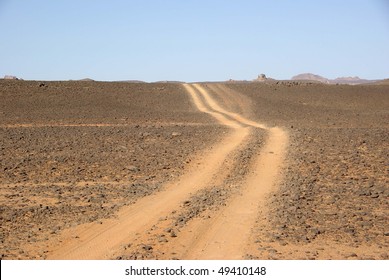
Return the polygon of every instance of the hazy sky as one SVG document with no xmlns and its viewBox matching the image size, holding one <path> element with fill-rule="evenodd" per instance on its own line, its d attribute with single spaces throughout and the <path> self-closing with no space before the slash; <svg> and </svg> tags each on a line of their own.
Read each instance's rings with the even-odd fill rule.
<svg viewBox="0 0 389 280">
<path fill-rule="evenodd" d="M 13 75 L 26 79 L 53 80 L 81 79 L 87 77 L 99 80 L 129 80 L 134 79 L 147 81 L 168 80 L 195 81 L 237 79 L 252 79 L 261 73 L 279 79 L 288 79 L 299 73 L 310 72 L 330 78 L 341 76 L 359 76 L 363 78 L 389 78 L 389 0 L 281 0 L 265 1 L 193 0 L 127 1 L 105 0 L 0 0 L 0 76 Z"/>
</svg>

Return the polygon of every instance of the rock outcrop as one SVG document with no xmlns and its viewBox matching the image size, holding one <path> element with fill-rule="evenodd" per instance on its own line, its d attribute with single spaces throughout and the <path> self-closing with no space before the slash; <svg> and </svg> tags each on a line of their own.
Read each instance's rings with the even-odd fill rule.
<svg viewBox="0 0 389 280">
<path fill-rule="evenodd" d="M 4 78 L 6 80 L 20 80 L 15 76 L 9 75 L 5 75 Z"/>
</svg>

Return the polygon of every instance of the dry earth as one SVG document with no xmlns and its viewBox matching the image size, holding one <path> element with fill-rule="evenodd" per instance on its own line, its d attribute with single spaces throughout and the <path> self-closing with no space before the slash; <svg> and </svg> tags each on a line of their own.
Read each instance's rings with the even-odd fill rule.
<svg viewBox="0 0 389 280">
<path fill-rule="evenodd" d="M 257 244 L 252 247 L 249 258 L 274 259 L 388 259 L 389 235 L 389 86 L 379 86 L 315 85 L 306 83 L 286 82 L 265 84 L 229 84 L 228 88 L 234 92 L 239 92 L 252 100 L 253 116 L 267 123 L 289 128 L 290 140 L 283 182 L 268 201 L 266 216 L 268 220 L 267 227 L 256 227 L 251 241 Z"/>
<path fill-rule="evenodd" d="M 256 83 L 239 83 L 184 85 L 176 83 L 29 82 L 22 81 L 0 81 L 0 133 L 1 140 L 0 180 L 1 259 L 245 259 L 388 259 L 389 238 L 388 203 L 388 161 L 389 87 L 385 85 L 343 86 L 292 82 Z"/>
<path fill-rule="evenodd" d="M 1 234 L 1 253 L 3 259 L 17 259 L 46 258 L 48 248 L 44 242 L 54 239 L 64 230 L 82 224 L 100 221 L 105 218 L 114 216 L 119 208 L 132 203 L 139 198 L 159 190 L 163 184 L 180 176 L 195 157 L 196 152 L 204 149 L 219 139 L 227 130 L 196 110 L 180 86 L 168 84 L 140 84 L 84 82 L 44 82 L 20 82 L 1 81 L 0 135 L 1 141 L 0 180 Z"/>
</svg>

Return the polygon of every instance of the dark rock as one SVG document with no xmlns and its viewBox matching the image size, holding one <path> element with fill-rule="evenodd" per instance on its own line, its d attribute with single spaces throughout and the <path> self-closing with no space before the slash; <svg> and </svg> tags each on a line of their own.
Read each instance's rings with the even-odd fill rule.
<svg viewBox="0 0 389 280">
<path fill-rule="evenodd" d="M 150 251 L 154 248 L 150 245 L 144 244 L 140 246 L 142 247 L 141 248 L 146 251 Z"/>
</svg>

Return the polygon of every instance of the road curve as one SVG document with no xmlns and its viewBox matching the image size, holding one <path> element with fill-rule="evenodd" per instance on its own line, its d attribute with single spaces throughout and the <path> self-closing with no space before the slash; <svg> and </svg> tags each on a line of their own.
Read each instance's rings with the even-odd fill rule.
<svg viewBox="0 0 389 280">
<path fill-rule="evenodd" d="M 108 220 L 104 220 L 102 224 L 96 223 L 86 224 L 64 231 L 55 243 L 48 247 L 48 259 L 108 259 L 115 258 L 123 246 L 136 240 L 142 240 L 142 235 L 147 238 L 144 234 L 164 217 L 179 209 L 181 204 L 194 193 L 200 190 L 209 188 L 213 179 L 223 172 L 223 165 L 232 153 L 239 151 L 254 129 L 265 129 L 268 133 L 266 144 L 256 159 L 249 176 L 245 180 L 240 195 L 235 195 L 228 201 L 227 206 L 218 211 L 211 219 L 191 224 L 179 234 L 175 242 L 183 245 L 181 250 L 175 250 L 181 259 L 243 259 L 245 252 L 245 247 L 256 218 L 258 207 L 263 204 L 267 194 L 273 189 L 279 178 L 279 173 L 285 153 L 287 142 L 287 133 L 279 128 L 270 128 L 263 124 L 248 119 L 241 115 L 221 107 L 204 87 L 198 84 L 185 84 L 183 85 L 197 109 L 212 116 L 222 125 L 228 126 L 232 130 L 224 139 L 206 151 L 202 157 L 192 163 L 188 171 L 177 180 L 166 185 L 162 191 L 140 199 L 132 205 L 121 208 L 116 217 Z"/>
<path fill-rule="evenodd" d="M 246 178 L 241 195 L 235 196 L 228 202 L 227 206 L 220 211 L 217 215 L 205 222 L 196 225 L 190 230 L 192 233 L 190 237 L 184 237 L 191 240 L 186 241 L 185 249 L 181 256 L 184 259 L 240 259 L 244 258 L 249 237 L 256 220 L 259 206 L 264 205 L 266 197 L 275 187 L 280 178 L 280 172 L 285 155 L 288 141 L 288 135 L 283 129 L 276 127 L 270 128 L 263 124 L 248 119 L 236 113 L 232 112 L 220 107 L 207 91 L 200 84 L 184 85 L 191 95 L 196 105 L 198 97 L 193 98 L 196 89 L 211 109 L 210 111 L 198 106 L 198 110 L 209 113 L 213 116 L 218 115 L 222 115 L 229 118 L 238 124 L 232 127 L 239 132 L 240 126 L 248 126 L 252 129 L 266 129 L 268 133 L 267 141 L 257 158 L 249 176 Z M 185 241 L 180 240 L 181 245 L 185 243 Z"/>
<path fill-rule="evenodd" d="M 236 121 L 230 120 L 223 115 L 217 112 L 208 112 L 221 123 L 235 129 L 229 134 L 223 140 L 207 150 L 206 155 L 200 161 L 192 163 L 192 168 L 185 174 L 176 181 L 165 186 L 163 190 L 153 195 L 148 196 L 138 200 L 135 204 L 121 208 L 116 218 L 106 220 L 101 224 L 95 223 L 82 225 L 64 232 L 53 247 L 49 248 L 48 259 L 106 259 L 113 258 L 117 252 L 124 244 L 127 244 L 158 222 L 160 218 L 165 216 L 179 208 L 182 203 L 193 193 L 203 188 L 207 187 L 213 176 L 218 173 L 227 157 L 236 150 L 249 134 L 249 130 Z M 202 105 L 201 101 L 192 96 L 193 100 L 201 111 L 207 112 L 206 108 Z"/>
</svg>

